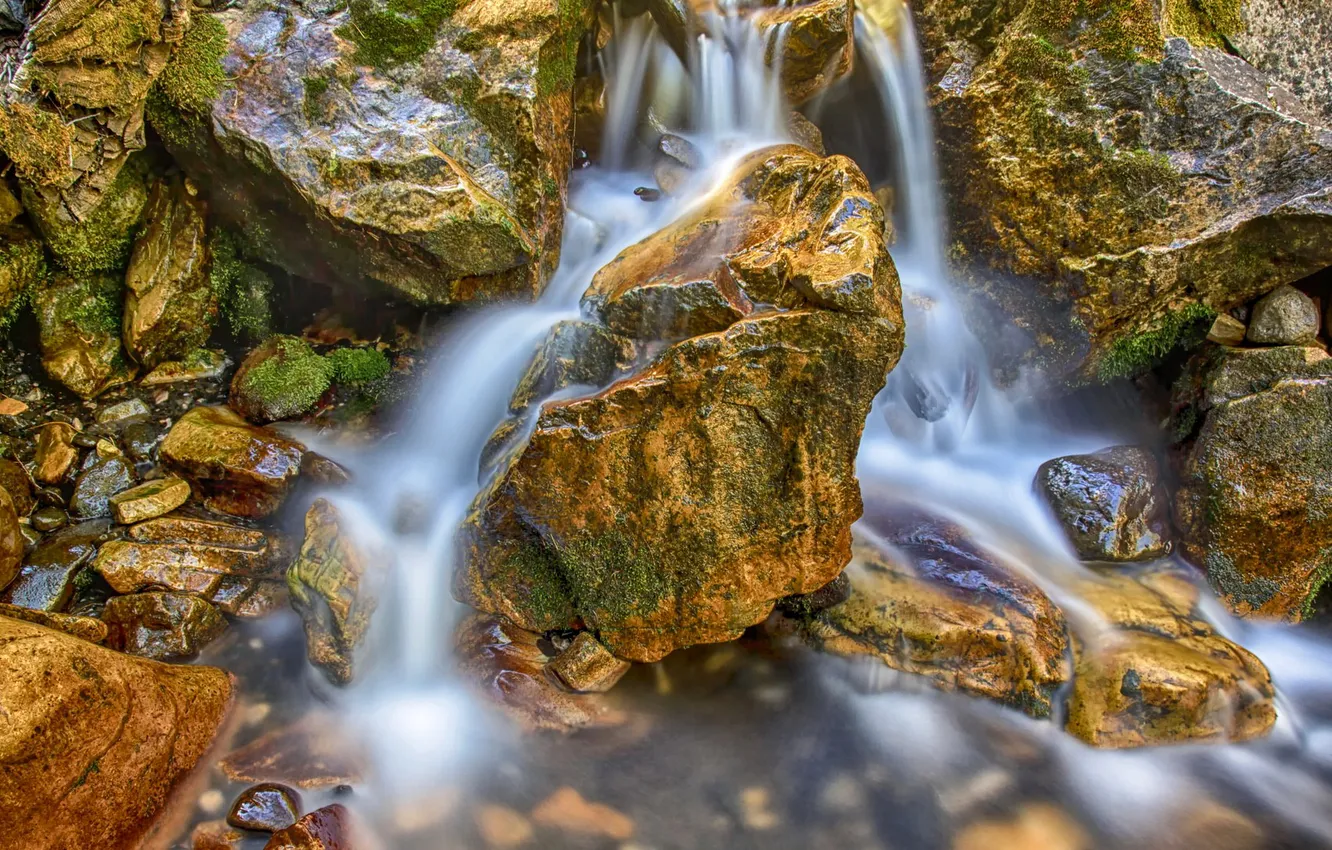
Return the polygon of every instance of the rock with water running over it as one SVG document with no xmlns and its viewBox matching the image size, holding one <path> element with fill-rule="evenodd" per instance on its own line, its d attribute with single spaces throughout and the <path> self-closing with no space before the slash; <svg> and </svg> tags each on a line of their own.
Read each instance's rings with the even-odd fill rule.
<svg viewBox="0 0 1332 850">
<path fill-rule="evenodd" d="M 1107 573 L 1079 583 L 1074 592 L 1114 629 L 1076 641 L 1074 683 L 1068 699 L 1066 729 L 1094 746 L 1118 748 L 1193 741 L 1238 741 L 1265 735 L 1276 721 L 1275 693 L 1269 673 L 1255 656 L 1217 633 L 1197 610 L 1200 594 L 1188 578 L 1164 568 L 1137 575 Z"/>
<path fill-rule="evenodd" d="M 177 174 L 154 185 L 145 213 L 146 226 L 136 240 L 127 273 L 123 326 L 123 345 L 135 360 L 148 370 L 163 362 L 183 357 L 206 343 L 217 315 L 217 294 L 209 279 L 210 254 L 206 236 L 206 205 L 195 183 Z"/>
<path fill-rule="evenodd" d="M 1045 462 L 1037 471 L 1035 483 L 1037 490 L 1050 507 L 1080 557 L 1092 561 L 1135 561 L 1165 556 L 1170 550 L 1168 517 L 1169 503 L 1161 483 L 1157 462 L 1151 452 L 1134 446 L 1115 446 L 1092 454 L 1061 457 Z"/>
<path fill-rule="evenodd" d="M 1287 347 L 1225 353 L 1205 377 L 1202 408 L 1207 414 L 1184 461 L 1175 505 L 1184 555 L 1207 570 L 1208 578 L 1230 608 L 1239 615 L 1298 620 L 1309 615 L 1317 592 L 1332 571 L 1332 524 L 1325 519 L 1332 511 L 1332 429 L 1327 428 L 1332 407 L 1332 359 L 1317 349 Z"/>
<path fill-rule="evenodd" d="M 107 601 L 102 617 L 109 627 L 108 645 L 127 653 L 162 661 L 191 659 L 196 656 L 202 648 L 222 634 L 227 628 L 226 620 L 214 606 L 195 596 L 180 593 L 150 592 L 114 597 Z"/>
<path fill-rule="evenodd" d="M 901 352 L 902 328 L 898 280 L 882 239 L 882 213 L 857 167 L 844 157 L 822 158 L 796 146 L 777 146 L 748 156 L 713 204 L 685 219 L 704 232 L 720 219 L 735 241 L 711 253 L 713 269 L 688 261 L 703 239 L 681 221 L 629 248 L 597 274 L 585 300 L 602 308 L 631 300 L 630 292 L 658 286 L 651 276 L 659 267 L 672 277 L 662 288 L 735 277 L 748 300 L 774 307 L 661 329 L 643 313 L 621 326 L 640 337 L 712 330 L 668 346 L 646 367 L 593 396 L 542 404 L 532 434 L 509 455 L 464 522 L 454 593 L 461 601 L 537 632 L 586 625 L 619 659 L 652 661 L 683 645 L 730 640 L 768 615 L 778 598 L 820 589 L 837 576 L 850 558 L 850 525 L 862 510 L 853 464 L 869 406 Z"/>
<path fill-rule="evenodd" d="M 1285 83 L 1328 81 L 1332 53 L 1309 50 L 1314 33 L 1332 28 L 1332 5 L 1259 0 L 1225 3 L 1061 3 L 1033 0 L 986 6 L 982 14 L 971 0 L 927 0 L 912 5 L 924 46 L 951 210 L 952 257 L 1001 314 L 1012 316 L 1031 357 L 1057 374 L 1110 377 L 1140 372 L 1171 347 L 1192 319 L 1209 319 L 1206 308 L 1221 312 L 1332 264 L 1332 134 L 1326 104 L 1295 96 Z M 1262 5 L 1264 23 L 1250 30 L 1249 8 Z M 1298 66 L 1274 57 L 1305 53 Z M 1241 56 L 1232 55 L 1237 38 L 1248 42 Z"/>
<path fill-rule="evenodd" d="M 341 9 L 323 13 L 298 5 L 236 7 L 216 17 L 226 27 L 222 67 L 228 82 L 203 116 L 175 109 L 149 114 L 176 160 L 203 185 L 213 186 L 213 212 L 244 230 L 253 256 L 312 280 L 351 287 L 373 282 L 417 301 L 436 303 L 535 297 L 557 264 L 572 137 L 574 71 L 581 35 L 591 19 L 590 4 L 552 0 L 522 4 L 491 0 L 466 2 L 354 0 Z"/>
<path fill-rule="evenodd" d="M 291 485 L 300 472 L 304 448 L 271 430 L 255 427 L 227 408 L 202 406 L 191 409 L 175 423 L 161 445 L 160 456 L 164 463 L 190 481 L 195 490 L 205 496 L 205 505 L 213 510 L 237 516 L 258 518 L 271 514 L 280 507 Z"/>
<path fill-rule="evenodd" d="M 120 339 L 122 280 L 112 275 L 96 273 L 80 276 L 58 274 L 33 294 L 33 305 L 40 332 L 39 339 L 43 367 L 50 376 L 83 398 L 92 398 L 111 387 L 131 380 L 136 372 L 123 358 Z"/>
<path fill-rule="evenodd" d="M 287 579 L 293 607 L 300 613 L 305 629 L 308 658 L 335 683 L 346 684 L 353 679 L 355 654 L 365 636 L 371 616 L 377 604 L 376 591 L 377 575 L 383 566 L 371 560 L 372 554 L 362 550 L 336 508 L 326 500 L 318 498 L 306 514 L 304 540 L 299 554 L 288 570 Z"/>
<path fill-rule="evenodd" d="M 1284 284 L 1258 300 L 1253 306 L 1246 337 L 1249 342 L 1261 345 L 1308 345 L 1315 341 L 1319 328 L 1319 317 L 1317 307 L 1311 298 L 1293 287 Z"/>
<path fill-rule="evenodd" d="M 896 671 L 922 676 L 940 688 L 972 693 L 1017 707 L 1039 718 L 1051 715 L 1053 694 L 1069 679 L 1068 642 L 1063 614 L 1036 585 L 986 556 L 959 528 L 919 512 L 876 502 L 874 514 L 864 522 L 892 548 L 881 551 L 865 543 L 858 546 L 848 574 L 851 588 L 848 600 L 793 622 L 773 622 L 780 630 L 795 628 L 806 641 L 820 650 L 855 659 L 873 659 Z M 880 666 L 852 668 L 860 682 L 872 689 L 893 682 Z"/>
<path fill-rule="evenodd" d="M 553 659 L 545 654 L 539 643 L 541 636 L 489 615 L 474 613 L 463 619 L 454 631 L 454 652 L 460 674 L 486 697 L 498 705 L 514 722 L 527 729 L 544 729 L 565 732 L 580 728 L 616 725 L 624 720 L 623 713 L 611 707 L 602 695 L 594 693 L 570 693 L 555 684 L 544 669 Z"/>
<path fill-rule="evenodd" d="M 132 850 L 150 839 L 175 789 L 207 751 L 231 708 L 233 683 L 223 670 L 197 666 L 169 666 L 118 653 L 41 626 L 0 616 L 0 702 L 7 710 L 0 746 L 0 831 L 8 847 L 42 850 L 94 847 L 110 850 Z"/>
</svg>

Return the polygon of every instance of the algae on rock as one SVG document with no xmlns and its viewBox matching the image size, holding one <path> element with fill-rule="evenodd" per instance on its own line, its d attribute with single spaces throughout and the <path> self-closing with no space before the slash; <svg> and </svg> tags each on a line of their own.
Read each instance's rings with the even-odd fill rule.
<svg viewBox="0 0 1332 850">
<path fill-rule="evenodd" d="M 949 200 L 957 268 L 999 313 L 1012 316 L 1029 348 L 1023 353 L 1057 377 L 1113 377 L 1147 368 L 1186 319 L 1205 309 L 1224 310 L 1332 264 L 1332 133 L 1326 121 L 1280 85 L 1282 81 L 1220 49 L 1241 28 L 1240 0 L 1208 3 L 1026 0 L 1010 3 L 928 0 L 916 7 L 931 74 Z M 1321 56 L 1309 74 L 1322 74 L 1332 64 Z"/>
</svg>

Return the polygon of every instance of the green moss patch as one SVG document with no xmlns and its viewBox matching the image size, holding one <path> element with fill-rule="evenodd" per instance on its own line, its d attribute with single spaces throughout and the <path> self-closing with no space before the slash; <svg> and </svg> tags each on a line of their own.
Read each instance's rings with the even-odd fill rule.
<svg viewBox="0 0 1332 850">
<path fill-rule="evenodd" d="M 300 415 L 310 410 L 330 387 L 334 371 L 328 360 L 315 352 L 308 343 L 296 337 L 278 336 L 269 339 L 261 347 L 269 352 L 260 362 L 251 366 L 241 379 L 240 390 L 247 406 L 259 407 L 266 418 L 276 420 Z"/>
<path fill-rule="evenodd" d="M 303 112 L 308 122 L 314 123 L 318 120 L 322 112 L 321 103 L 323 97 L 329 89 L 330 81 L 327 77 L 312 76 L 304 78 Z"/>
<path fill-rule="evenodd" d="M 36 106 L 22 103 L 0 104 L 0 149 L 12 162 L 19 175 L 38 184 L 46 185 L 62 183 L 71 171 L 70 163 L 71 131 L 59 115 Z"/>
<path fill-rule="evenodd" d="M 220 62 L 228 47 L 228 33 L 218 18 L 197 12 L 193 23 L 155 83 L 153 88 L 172 105 L 182 111 L 202 114 L 208 111 L 227 78 Z"/>
<path fill-rule="evenodd" d="M 1099 376 L 1103 381 L 1135 376 L 1154 367 L 1178 346 L 1195 344 L 1201 341 L 1215 315 L 1215 311 L 1205 305 L 1196 303 L 1169 314 L 1152 329 L 1127 335 L 1117 340 L 1099 364 Z"/>
<path fill-rule="evenodd" d="M 454 14 L 457 4 L 456 0 L 388 0 L 382 3 L 377 0 L 352 0 L 349 4 L 349 22 L 337 30 L 338 35 L 356 44 L 355 60 L 360 63 L 385 68 L 416 61 L 434 45 L 439 27 Z"/>
<path fill-rule="evenodd" d="M 127 265 L 147 201 L 149 162 L 143 154 L 130 157 L 92 212 L 83 221 L 70 221 L 57 199 L 24 187 L 24 204 L 45 239 L 56 262 L 70 272 L 81 275 L 99 271 L 119 271 Z"/>
<path fill-rule="evenodd" d="M 253 342 L 265 339 L 273 334 L 272 299 L 273 281 L 261 268 L 242 259 L 238 237 L 229 231 L 217 229 L 210 236 L 211 259 L 210 282 L 223 315 L 233 336 L 239 340 Z"/>
<path fill-rule="evenodd" d="M 327 354 L 327 358 L 333 370 L 334 378 L 339 384 L 362 384 L 381 379 L 389 373 L 391 366 L 387 357 L 379 350 L 372 348 L 341 348 Z"/>
</svg>

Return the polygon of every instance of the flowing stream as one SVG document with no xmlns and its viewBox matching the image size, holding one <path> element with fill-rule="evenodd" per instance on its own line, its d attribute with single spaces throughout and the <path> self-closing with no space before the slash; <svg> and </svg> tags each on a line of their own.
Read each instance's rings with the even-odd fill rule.
<svg viewBox="0 0 1332 850">
<path fill-rule="evenodd" d="M 1054 727 L 973 699 L 918 687 L 905 677 L 886 693 L 865 694 L 848 685 L 835 658 L 735 661 L 735 646 L 682 653 L 656 673 L 636 671 L 621 688 L 668 704 L 654 730 L 613 756 L 577 737 L 535 745 L 492 725 L 450 669 L 450 636 L 461 609 L 450 597 L 454 533 L 483 481 L 479 459 L 533 350 L 557 321 L 579 317 L 579 298 L 599 267 L 701 201 L 744 152 L 788 139 L 780 83 L 763 58 L 775 38 L 730 15 L 697 38 L 687 67 L 664 43 L 645 14 L 619 25 L 602 58 L 608 102 L 600 163 L 572 174 L 560 267 L 539 302 L 472 313 L 451 329 L 393 439 L 371 454 L 330 452 L 352 469 L 357 486 L 333 497 L 356 524 L 363 544 L 391 561 L 357 684 L 329 698 L 369 747 L 375 770 L 357 805 L 387 847 L 474 847 L 455 827 L 432 829 L 430 816 L 404 825 L 403 805 L 434 811 L 456 787 L 513 789 L 536 776 L 578 779 L 609 797 L 640 801 L 637 843 L 570 845 L 637 847 L 948 847 L 952 820 L 1054 806 L 1070 811 L 1090 840 L 1050 833 L 1046 842 L 994 847 L 1192 847 L 1163 838 L 1182 819 L 1220 817 L 1220 835 L 1244 831 L 1214 811 L 1240 809 L 1267 831 L 1279 823 L 1276 843 L 1232 846 L 1332 846 L 1332 712 L 1325 707 L 1332 683 L 1320 673 L 1332 648 L 1304 631 L 1232 622 L 1215 609 L 1216 627 L 1263 658 L 1281 690 L 1278 727 L 1267 740 L 1241 745 L 1182 746 L 1121 752 L 1094 751 Z M 1114 639 L 1073 588 L 1090 577 L 1030 485 L 1037 467 L 1048 458 L 1120 443 L 1124 429 L 1055 427 L 1020 388 L 992 384 L 984 346 L 969 329 L 944 264 L 944 220 L 923 69 L 907 11 L 893 35 L 860 16 L 856 28 L 858 59 L 882 100 L 882 162 L 894 177 L 896 242 L 891 251 L 902 280 L 908 344 L 868 421 L 857 466 L 870 516 L 881 499 L 921 506 L 960 525 L 992 559 L 1033 579 L 1063 608 L 1080 640 Z M 641 127 L 648 110 L 699 149 L 704 163 L 686 190 L 646 203 L 634 189 L 655 185 Z M 743 788 L 766 787 L 782 830 L 758 828 L 757 838 L 709 829 L 710 818 L 750 823 L 754 801 Z M 696 698 L 678 680 L 698 667 L 705 682 L 718 657 L 743 667 L 736 686 Z M 861 796 L 829 792 L 850 782 Z M 858 538 L 873 541 L 873 529 L 857 527 Z"/>
</svg>

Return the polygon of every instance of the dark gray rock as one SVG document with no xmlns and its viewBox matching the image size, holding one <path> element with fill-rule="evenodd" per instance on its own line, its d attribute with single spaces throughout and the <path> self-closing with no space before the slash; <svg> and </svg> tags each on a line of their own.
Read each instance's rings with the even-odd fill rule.
<svg viewBox="0 0 1332 850">
<path fill-rule="evenodd" d="M 70 501 L 70 510 L 76 516 L 83 518 L 92 518 L 110 515 L 109 498 L 133 486 L 134 476 L 130 465 L 123 456 L 114 455 L 95 459 L 78 477 Z"/>
<path fill-rule="evenodd" d="M 1042 465 L 1036 475 L 1036 487 L 1051 508 L 1080 557 L 1091 561 L 1135 561 L 1163 556 L 1170 551 L 1167 498 L 1159 480 L 1159 470 L 1154 456 L 1148 451 L 1132 446 L 1116 446 L 1091 454 L 1056 458 Z"/>
</svg>

